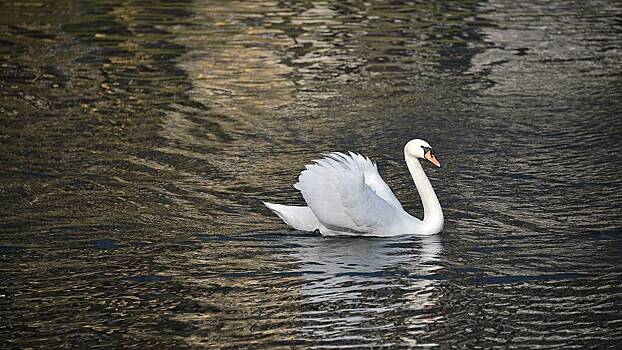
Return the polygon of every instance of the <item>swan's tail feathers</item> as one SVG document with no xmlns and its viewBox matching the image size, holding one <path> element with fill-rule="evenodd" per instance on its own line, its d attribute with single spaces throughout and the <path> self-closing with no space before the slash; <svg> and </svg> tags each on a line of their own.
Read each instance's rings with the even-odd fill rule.
<svg viewBox="0 0 622 350">
<path fill-rule="evenodd" d="M 320 225 L 318 220 L 309 207 L 293 206 L 289 206 L 265 202 L 262 203 L 276 214 L 288 225 L 297 230 L 306 231 L 310 231 L 312 232 L 319 229 Z"/>
</svg>

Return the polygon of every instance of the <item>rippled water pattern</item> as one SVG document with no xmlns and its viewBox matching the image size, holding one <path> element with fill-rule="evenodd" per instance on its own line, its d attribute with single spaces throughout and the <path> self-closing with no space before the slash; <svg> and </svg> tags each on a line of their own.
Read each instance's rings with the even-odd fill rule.
<svg viewBox="0 0 622 350">
<path fill-rule="evenodd" d="M 399 348 L 619 348 L 622 337 L 622 174 L 622 5 L 617 1 L 190 1 L 8 1 L 0 2 L 0 334 L 0 348 L 120 347 L 131 348 L 318 348 L 380 346 Z M 438 237 L 375 239 L 329 238 L 289 230 L 259 202 L 303 204 L 292 186 L 304 164 L 330 150 L 354 150 L 376 159 L 381 173 L 409 212 L 420 214 L 422 209 L 402 158 L 403 143 L 418 136 L 431 142 L 445 168 L 426 168 L 446 213 L 446 232 Z"/>
</svg>

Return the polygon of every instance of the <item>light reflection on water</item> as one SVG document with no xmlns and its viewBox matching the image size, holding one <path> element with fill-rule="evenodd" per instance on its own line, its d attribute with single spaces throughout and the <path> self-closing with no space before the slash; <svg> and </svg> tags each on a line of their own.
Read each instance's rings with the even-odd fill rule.
<svg viewBox="0 0 622 350">
<path fill-rule="evenodd" d="M 620 83 L 622 42 L 619 5 L 614 2 L 394 2 L 370 1 L 286 2 L 201 0 L 151 3 L 84 1 L 3 2 L 0 12 L 0 112 L 4 121 L 0 130 L 0 256 L 4 285 L 0 287 L 0 337 L 3 348 L 78 346 L 135 347 L 359 347 L 367 345 L 401 347 L 615 347 L 620 338 L 621 275 L 620 202 Z M 352 239 L 315 237 L 289 230 L 260 204 L 260 200 L 302 204 L 292 185 L 303 165 L 328 150 L 356 150 L 377 160 L 383 176 L 409 211 L 422 212 L 402 158 L 403 142 L 414 137 L 424 137 L 438 150 L 444 169 L 426 169 L 441 200 L 447 219 L 445 235 L 430 238 Z"/>
</svg>

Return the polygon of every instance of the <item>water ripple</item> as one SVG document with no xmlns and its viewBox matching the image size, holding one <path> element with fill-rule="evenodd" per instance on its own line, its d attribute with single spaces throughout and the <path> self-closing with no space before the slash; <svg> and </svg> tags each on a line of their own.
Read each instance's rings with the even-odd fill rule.
<svg viewBox="0 0 622 350">
<path fill-rule="evenodd" d="M 347 1 L 307 2 L 231 1 L 124 2 L 4 1 L 0 8 L 0 113 L 4 116 L 0 134 L 0 257 L 4 284 L 0 288 L 0 333 L 4 348 L 44 347 L 205 348 L 464 347 L 615 348 L 619 341 L 621 290 L 620 188 L 620 77 L 621 67 L 620 5 L 610 1 L 502 2 Z M 422 209 L 403 162 L 403 141 L 422 136 L 437 148 L 444 169 L 426 169 L 444 206 L 446 234 L 433 238 L 340 239 L 284 230 L 282 223 L 260 204 L 262 200 L 303 204 L 292 186 L 304 164 L 330 150 L 355 150 L 377 159 L 381 173 L 408 210 L 420 216 Z"/>
</svg>

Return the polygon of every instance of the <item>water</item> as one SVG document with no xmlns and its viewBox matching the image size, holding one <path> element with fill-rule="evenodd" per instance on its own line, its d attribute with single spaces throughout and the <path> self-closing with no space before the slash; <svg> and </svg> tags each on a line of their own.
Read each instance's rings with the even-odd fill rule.
<svg viewBox="0 0 622 350">
<path fill-rule="evenodd" d="M 356 347 L 369 346 L 444 348 L 615 348 L 622 339 L 621 143 L 622 6 L 618 1 L 488 2 L 324 1 L 140 1 L 5 1 L 0 4 L 0 266 L 0 343 L 2 348 L 115 347 L 139 348 Z M 433 144 L 444 169 L 426 168 L 446 213 L 446 232 L 438 237 L 375 239 L 329 238 L 287 230 L 259 201 L 302 204 L 292 185 L 303 165 L 329 150 L 355 150 L 377 160 L 381 173 L 409 212 L 420 213 L 422 209 L 402 159 L 402 144 L 418 136 Z"/>
</svg>

